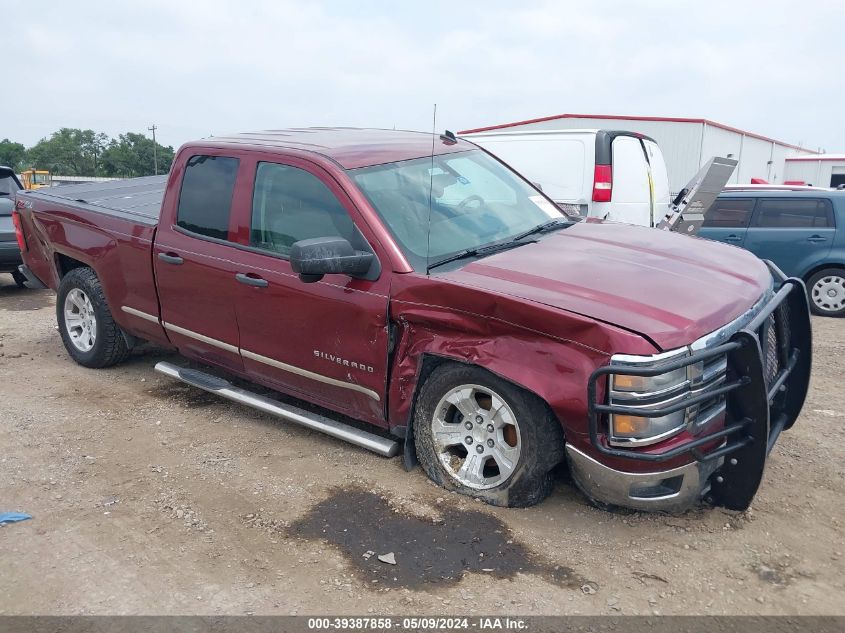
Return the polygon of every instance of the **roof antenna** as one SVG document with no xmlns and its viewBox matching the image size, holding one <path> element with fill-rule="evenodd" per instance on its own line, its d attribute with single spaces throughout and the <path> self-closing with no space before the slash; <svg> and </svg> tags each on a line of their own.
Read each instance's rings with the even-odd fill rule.
<svg viewBox="0 0 845 633">
<path fill-rule="evenodd" d="M 437 104 L 435 103 L 433 107 L 433 116 L 431 140 L 431 154 L 429 176 L 429 200 L 428 221 L 427 234 L 426 257 L 426 275 L 430 275 L 429 268 L 430 246 L 431 223 L 432 207 L 433 174 L 434 166 L 434 159 L 436 132 L 436 112 Z"/>
</svg>

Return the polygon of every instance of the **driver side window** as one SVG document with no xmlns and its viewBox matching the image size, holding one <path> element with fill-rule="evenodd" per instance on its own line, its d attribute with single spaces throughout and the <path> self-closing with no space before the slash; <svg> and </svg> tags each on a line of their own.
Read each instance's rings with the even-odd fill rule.
<svg viewBox="0 0 845 633">
<path fill-rule="evenodd" d="M 312 174 L 300 168 L 262 161 L 257 168 L 253 198 L 250 237 L 250 246 L 274 252 L 287 257 L 293 244 L 300 240 L 322 237 L 341 237 L 347 240 L 358 250 L 369 250 L 360 234 L 345 209 L 328 187 Z"/>
</svg>

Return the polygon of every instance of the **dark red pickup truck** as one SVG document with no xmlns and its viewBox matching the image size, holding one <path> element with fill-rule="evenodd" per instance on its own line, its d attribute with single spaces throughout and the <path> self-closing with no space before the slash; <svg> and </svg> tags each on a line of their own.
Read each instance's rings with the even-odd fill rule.
<svg viewBox="0 0 845 633">
<path fill-rule="evenodd" d="M 157 370 L 194 385 L 392 457 L 404 439 L 405 464 L 419 460 L 429 477 L 444 487 L 500 505 L 524 506 L 540 501 L 551 489 L 553 467 L 566 460 L 577 484 L 592 501 L 644 509 L 678 510 L 704 498 L 729 508 L 746 508 L 757 491 L 772 444 L 797 419 L 808 388 L 811 360 L 809 311 L 803 284 L 738 248 L 656 230 L 568 218 L 522 176 L 471 143 L 422 133 L 343 129 L 296 129 L 217 137 L 182 146 L 168 176 L 20 193 L 15 203 L 26 276 L 56 290 L 59 330 L 69 354 L 84 367 L 104 367 L 122 361 L 141 339 L 178 349 L 184 356 L 325 408 L 323 416 L 247 390 L 209 372 L 159 362 Z M 335 414 L 343 414 L 367 424 L 342 423 Z"/>
</svg>

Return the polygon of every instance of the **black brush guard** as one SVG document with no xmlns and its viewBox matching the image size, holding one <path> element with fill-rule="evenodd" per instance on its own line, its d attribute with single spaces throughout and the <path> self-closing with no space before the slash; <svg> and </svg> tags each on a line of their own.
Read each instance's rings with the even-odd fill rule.
<svg viewBox="0 0 845 633">
<path fill-rule="evenodd" d="M 588 382 L 589 432 L 592 445 L 601 454 L 620 458 L 658 463 L 689 454 L 700 463 L 727 457 L 710 478 L 710 496 L 714 504 L 735 510 L 744 510 L 749 506 L 760 484 L 768 455 L 782 431 L 791 427 L 800 413 L 808 389 L 811 367 L 811 331 L 808 298 L 801 279 L 787 278 L 770 262 L 766 262 L 779 285 L 777 292 L 753 319 L 725 343 L 655 367 L 640 368 L 629 366 L 604 366 L 593 372 Z M 725 424 L 723 428 L 663 452 L 650 453 L 635 449 L 614 448 L 603 442 L 604 432 L 600 427 L 608 414 L 628 414 L 644 417 L 661 417 L 720 396 L 726 397 Z M 597 399 L 598 383 L 611 373 L 651 377 L 721 355 L 727 355 L 727 377 L 723 384 L 668 406 L 649 410 L 599 403 Z M 773 326 L 777 333 L 773 338 L 769 331 Z M 772 350 L 769 344 L 772 337 L 776 342 Z"/>
</svg>

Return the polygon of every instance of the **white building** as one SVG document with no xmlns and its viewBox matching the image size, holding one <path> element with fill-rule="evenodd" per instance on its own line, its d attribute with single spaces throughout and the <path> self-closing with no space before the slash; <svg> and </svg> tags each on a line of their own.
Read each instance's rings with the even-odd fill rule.
<svg viewBox="0 0 845 633">
<path fill-rule="evenodd" d="M 732 157 L 739 161 L 730 183 L 735 184 L 748 184 L 755 180 L 775 184 L 783 184 L 787 156 L 815 156 L 816 152 L 787 143 L 704 119 L 602 115 L 574 114 L 563 114 L 466 130 L 460 134 L 500 129 L 516 130 L 594 129 L 627 130 L 641 133 L 654 139 L 662 149 L 667 166 L 672 194 L 677 193 L 712 156 Z"/>
<path fill-rule="evenodd" d="M 845 184 L 845 155 L 820 154 L 812 156 L 790 156 L 786 158 L 786 165 L 784 178 L 785 184 L 805 184 L 826 187 L 837 187 Z"/>
</svg>

